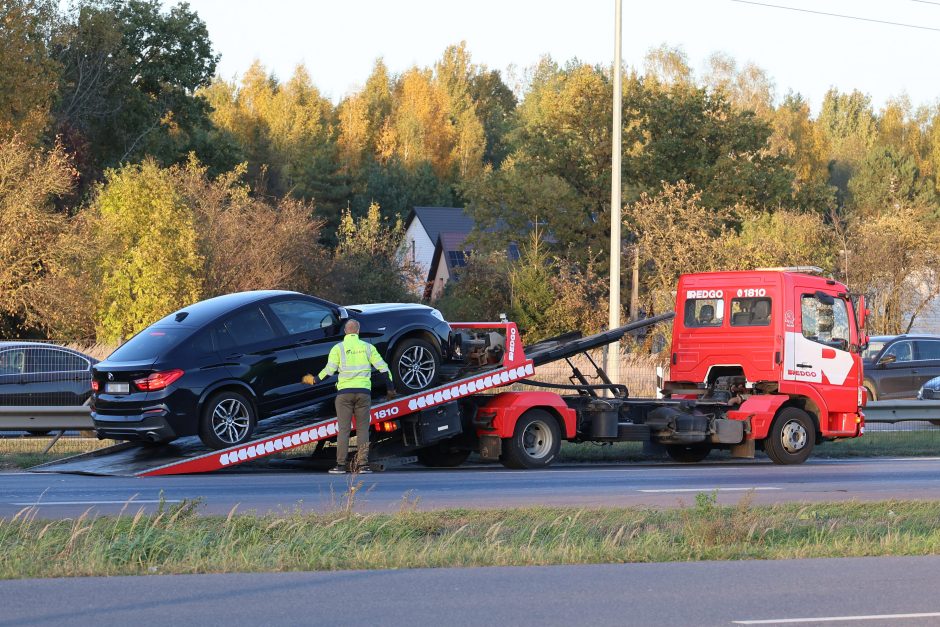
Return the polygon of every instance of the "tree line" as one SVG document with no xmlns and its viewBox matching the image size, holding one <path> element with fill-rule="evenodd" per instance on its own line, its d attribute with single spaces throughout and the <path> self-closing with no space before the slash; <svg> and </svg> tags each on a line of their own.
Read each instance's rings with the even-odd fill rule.
<svg viewBox="0 0 940 627">
<path fill-rule="evenodd" d="M 335 104 L 321 94 L 306 67 L 279 78 L 257 61 L 237 79 L 222 78 L 205 23 L 184 3 L 166 7 L 157 0 L 78 0 L 65 7 L 54 0 L 0 0 L 0 278 L 0 336 L 123 339 L 165 314 L 196 299 L 248 288 L 302 289 L 342 303 L 415 299 L 422 277 L 398 255 L 403 219 L 412 206 L 463 206 L 476 222 L 467 262 L 437 304 L 452 319 L 491 318 L 506 311 L 535 338 L 574 328 L 593 331 L 606 324 L 612 95 L 611 67 L 545 59 L 513 76 L 475 63 L 465 43 L 449 46 L 434 65 L 392 73 L 379 58 L 362 86 Z M 874 330 L 896 333 L 907 329 L 940 292 L 937 177 L 940 160 L 940 107 L 914 105 L 901 96 L 877 110 L 866 94 L 830 89 L 815 117 L 799 93 L 779 94 L 765 71 L 717 53 L 696 73 L 681 50 L 662 45 L 623 73 L 623 129 L 624 265 L 639 265 L 638 311 L 668 310 L 678 272 L 814 264 L 874 298 Z M 506 256 L 510 242 L 523 251 L 518 261 Z M 622 294 L 630 295 L 632 277 L 625 271 Z"/>
</svg>

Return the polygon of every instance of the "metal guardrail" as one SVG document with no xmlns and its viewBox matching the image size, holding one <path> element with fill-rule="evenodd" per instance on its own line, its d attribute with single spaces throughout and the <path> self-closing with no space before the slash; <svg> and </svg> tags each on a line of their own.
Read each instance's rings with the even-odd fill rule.
<svg viewBox="0 0 940 627">
<path fill-rule="evenodd" d="M 890 400 L 888 401 L 876 401 L 868 403 L 863 409 L 866 423 L 895 423 L 907 421 L 936 421 L 940 424 L 940 401 L 934 400 Z"/>
<path fill-rule="evenodd" d="M 93 429 L 93 423 L 88 406 L 2 406 L 0 410 L 0 431 L 52 431 Z"/>
<path fill-rule="evenodd" d="M 7 406 L 0 408 L 0 431 L 49 431 L 94 429 L 89 406 Z M 895 423 L 907 421 L 940 421 L 940 400 L 893 400 L 869 402 L 864 411 L 866 422 L 877 423 Z"/>
</svg>

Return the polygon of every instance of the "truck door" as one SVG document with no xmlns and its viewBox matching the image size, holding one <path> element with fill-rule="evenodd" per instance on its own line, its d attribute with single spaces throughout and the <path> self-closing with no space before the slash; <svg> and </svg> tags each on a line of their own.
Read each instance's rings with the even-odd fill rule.
<svg viewBox="0 0 940 627">
<path fill-rule="evenodd" d="M 859 374 L 855 358 L 849 351 L 850 344 L 857 341 L 851 325 L 846 300 L 796 284 L 793 307 L 786 312 L 786 340 L 783 380 L 811 383 L 825 397 L 830 412 L 856 412 Z"/>
</svg>

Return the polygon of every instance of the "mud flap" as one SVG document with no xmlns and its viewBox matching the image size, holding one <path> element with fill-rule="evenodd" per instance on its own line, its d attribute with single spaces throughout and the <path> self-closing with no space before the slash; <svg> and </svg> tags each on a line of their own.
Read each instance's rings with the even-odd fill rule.
<svg viewBox="0 0 940 627">
<path fill-rule="evenodd" d="M 479 437 L 479 454 L 483 459 L 496 461 L 500 459 L 502 446 L 502 439 L 497 435 L 483 435 Z"/>
<path fill-rule="evenodd" d="M 749 439 L 741 443 L 733 446 L 730 449 L 731 457 L 736 458 L 755 458 L 755 440 Z"/>
</svg>

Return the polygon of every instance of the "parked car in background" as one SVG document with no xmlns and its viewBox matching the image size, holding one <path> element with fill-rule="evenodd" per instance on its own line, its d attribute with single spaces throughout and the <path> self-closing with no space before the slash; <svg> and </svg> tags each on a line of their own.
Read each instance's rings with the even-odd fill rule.
<svg viewBox="0 0 940 627">
<path fill-rule="evenodd" d="M 940 336 L 926 335 L 899 335 L 895 336 L 871 336 L 868 349 L 863 353 L 864 379 L 863 384 L 867 391 L 870 400 L 900 399 L 912 399 L 916 397 L 920 388 L 928 381 L 940 375 Z"/>
<path fill-rule="evenodd" d="M 351 317 L 361 323 L 360 338 L 375 345 L 391 367 L 398 393 L 411 393 L 432 387 L 437 380 L 442 360 L 449 356 L 451 331 L 440 312 L 428 306 L 413 304 L 384 304 L 343 307 L 311 296 L 287 291 L 260 291 L 231 294 L 203 301 L 175 312 L 134 336 L 94 368 L 92 414 L 98 437 L 160 444 L 182 436 L 197 435 L 211 448 L 223 448 L 248 441 L 259 420 L 335 396 L 335 377 L 311 387 L 300 382 L 304 374 L 317 373 L 325 366 L 331 347 L 342 339 L 344 322 Z M 385 392 L 383 376 L 375 375 L 373 388 L 376 393 Z"/>
<path fill-rule="evenodd" d="M 88 401 L 92 393 L 92 367 L 99 361 L 78 351 L 52 344 L 37 342 L 0 342 L 0 406 L 80 406 Z M 47 432 L 31 432 L 38 434 Z"/>
</svg>

